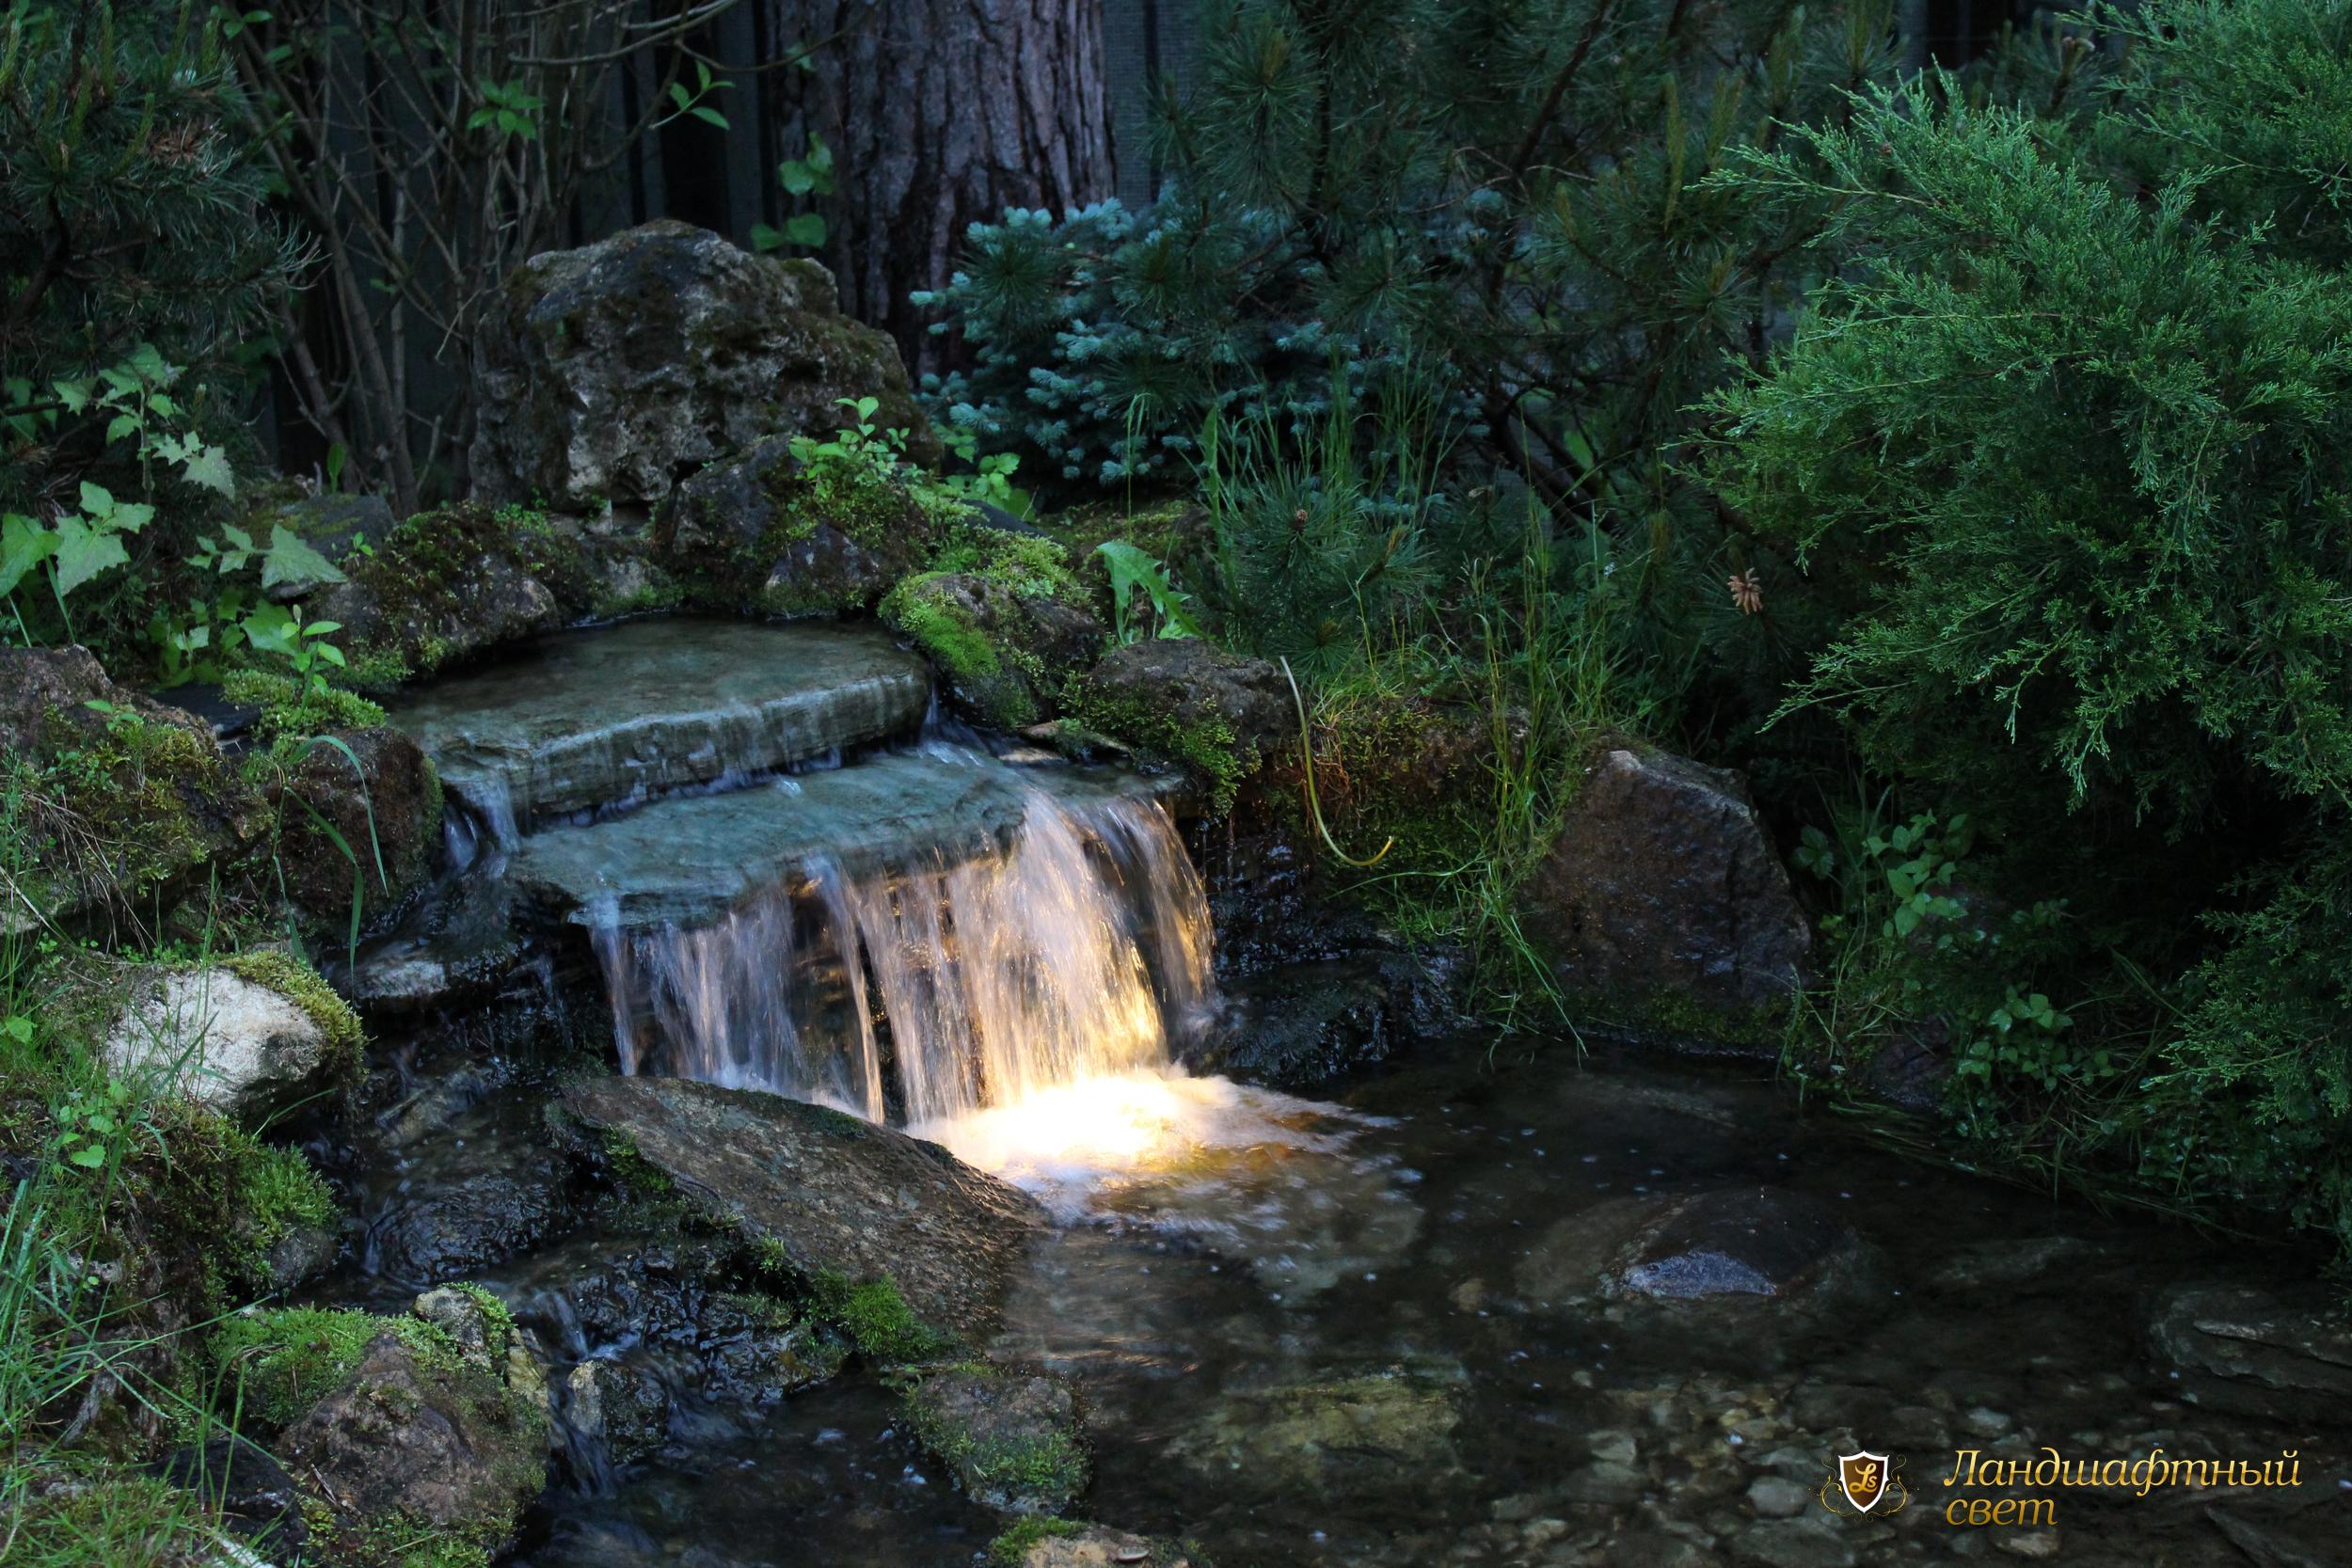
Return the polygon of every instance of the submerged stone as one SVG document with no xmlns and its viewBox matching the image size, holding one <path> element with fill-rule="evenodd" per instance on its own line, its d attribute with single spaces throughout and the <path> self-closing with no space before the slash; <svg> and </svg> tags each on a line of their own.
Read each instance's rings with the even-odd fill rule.
<svg viewBox="0 0 2352 1568">
<path fill-rule="evenodd" d="M 558 1231 L 567 1212 L 568 1164 L 556 1149 L 494 1123 L 459 1139 L 437 1140 L 405 1165 L 405 1189 L 369 1227 L 371 1269 L 387 1279 L 420 1287 L 469 1276 L 529 1249 Z"/>
<path fill-rule="evenodd" d="M 1085 1488 L 1088 1472 L 1073 1394 L 1066 1381 L 1038 1370 L 979 1363 L 946 1368 L 923 1378 L 906 1395 L 910 1424 L 920 1441 L 954 1469 L 959 1484 L 973 1500 L 999 1512 L 1052 1514 L 1067 1507 Z"/>
<path fill-rule="evenodd" d="M 1454 1436 L 1461 1419 L 1454 1387 L 1461 1381 L 1459 1370 L 1385 1367 L 1356 1375 L 1232 1395 L 1168 1446 L 1169 1453 L 1223 1490 L 1248 1497 L 1311 1496 L 1333 1498 L 1426 1494 L 1438 1482 L 1463 1473 Z"/>
<path fill-rule="evenodd" d="M 435 686 L 398 706 L 390 717 L 433 756 L 444 783 L 501 826 L 622 802 L 731 776 L 772 772 L 836 751 L 913 731 L 930 701 L 928 673 L 921 660 L 872 629 L 678 620 L 644 622 L 547 639 L 513 660 Z"/>
<path fill-rule="evenodd" d="M 1043 1216 L 1035 1201 L 1001 1181 L 963 1165 L 939 1147 L 841 1113 L 780 1097 L 674 1079 L 606 1079 L 580 1083 L 565 1091 L 562 1103 L 612 1158 L 656 1171 L 678 1195 L 755 1251 L 764 1263 L 813 1281 L 891 1282 L 923 1323 L 960 1334 L 980 1334 L 993 1324 L 1013 1263 Z"/>
<path fill-rule="evenodd" d="M 1681 1196 L 1606 1200 L 1557 1223 L 1535 1243 L 1518 1270 L 1521 1292 L 1539 1306 L 1562 1307 L 1597 1300 L 1641 1300 L 1668 1303 L 1753 1300 L 1817 1305 L 1845 1296 L 1867 1267 L 1867 1249 L 1831 1210 L 1803 1195 L 1775 1188 L 1717 1190 Z"/>
<path fill-rule="evenodd" d="M 507 870 L 521 897 L 544 911 L 601 925 L 704 924 L 756 893 L 790 882 L 820 864 L 850 875 L 885 865 L 943 866 L 1003 850 L 1025 820 L 1032 788 L 1069 801 L 1152 796 L 1161 785 L 1139 776 L 1056 765 L 1013 767 L 975 752 L 930 746 L 731 793 L 661 800 L 616 819 L 550 829 L 521 841 Z"/>
<path fill-rule="evenodd" d="M 642 1369 L 615 1359 L 597 1357 L 579 1362 L 565 1379 L 564 1418 L 575 1442 L 592 1446 L 598 1458 L 610 1465 L 628 1465 L 660 1450 L 668 1438 L 672 1401 L 658 1380 Z"/>
<path fill-rule="evenodd" d="M 1151 1538 L 1089 1522 L 1032 1516 L 1012 1526 L 990 1544 L 987 1561 L 998 1568 L 1212 1568 L 1190 1541 Z"/>
</svg>

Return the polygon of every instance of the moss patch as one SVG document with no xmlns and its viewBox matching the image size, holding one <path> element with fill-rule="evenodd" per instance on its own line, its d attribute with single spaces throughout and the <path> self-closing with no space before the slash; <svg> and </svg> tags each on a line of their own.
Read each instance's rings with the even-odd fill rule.
<svg viewBox="0 0 2352 1568">
<path fill-rule="evenodd" d="M 1032 1517 L 1019 1521 L 994 1538 L 988 1546 L 988 1560 L 993 1568 L 1022 1568 L 1031 1548 L 1045 1540 L 1072 1537 L 1081 1533 L 1084 1527 L 1072 1521 L 1048 1517 Z"/>
<path fill-rule="evenodd" d="M 1216 717 L 1184 723 L 1160 706 L 1138 699 L 1103 692 L 1080 676 L 1070 680 L 1063 694 L 1063 709 L 1082 725 L 1114 736 L 1142 752 L 1187 766 L 1202 775 L 1210 786 L 1212 813 L 1221 815 L 1230 809 L 1242 780 L 1254 771 L 1262 760 L 1254 748 L 1242 748 L 1231 724 Z"/>
<path fill-rule="evenodd" d="M 1075 1498 L 1087 1483 L 1089 1465 L 1077 1435 L 1074 1406 L 1065 1385 L 1038 1371 L 1002 1368 L 986 1362 L 930 1370 L 905 1395 L 906 1420 L 914 1436 L 953 1469 L 967 1494 L 986 1506 L 1010 1512 L 1057 1513 Z"/>
<path fill-rule="evenodd" d="M 259 823 L 258 800 L 224 762 L 216 746 L 195 727 L 120 708 L 109 714 L 53 711 L 30 754 L 9 759 L 8 789 L 20 804 L 14 814 L 30 896 L 46 908 L 108 901 L 145 915 L 220 849 L 241 849 Z"/>
<path fill-rule="evenodd" d="M 666 1196 L 675 1193 L 675 1183 L 668 1173 L 645 1159 L 631 1135 L 622 1129 L 607 1128 L 600 1135 L 601 1148 L 614 1179 L 626 1189 L 644 1196 Z"/>
<path fill-rule="evenodd" d="M 303 684 L 293 677 L 267 670 L 247 668 L 227 672 L 220 684 L 226 701 L 260 710 L 255 724 L 256 737 L 267 743 L 286 736 L 306 736 L 335 729 L 369 728 L 386 723 L 385 709 L 363 696 L 336 687 L 306 693 Z"/>
<path fill-rule="evenodd" d="M 355 1080 L 363 1063 L 364 1033 L 357 1014 L 308 963 L 280 948 L 266 947 L 233 954 L 221 960 L 222 966 L 240 977 L 290 1000 L 319 1028 L 327 1044 L 333 1079 L 342 1084 Z"/>
<path fill-rule="evenodd" d="M 389 1320 L 361 1311 L 313 1307 L 292 1307 L 231 1315 L 215 1328 L 208 1348 L 221 1386 L 216 1406 L 277 1429 L 299 1418 L 349 1376 L 373 1340 L 387 1329 L 429 1336 L 453 1358 L 456 1350 L 438 1331 L 410 1320 Z"/>
<path fill-rule="evenodd" d="M 853 1282 L 836 1271 L 823 1270 L 810 1281 L 810 1309 L 818 1320 L 840 1330 L 867 1360 L 882 1365 L 900 1365 L 936 1356 L 954 1344 L 953 1338 L 924 1323 L 887 1276 L 861 1283 Z"/>
</svg>

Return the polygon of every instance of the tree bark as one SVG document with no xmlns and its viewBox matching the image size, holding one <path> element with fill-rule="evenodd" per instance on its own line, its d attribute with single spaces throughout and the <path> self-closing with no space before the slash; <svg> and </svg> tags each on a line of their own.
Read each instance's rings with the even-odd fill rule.
<svg viewBox="0 0 2352 1568">
<path fill-rule="evenodd" d="M 823 258 L 836 274 L 845 309 L 892 333 L 912 369 L 941 369 L 942 341 L 927 333 L 928 315 L 909 301 L 910 291 L 944 285 L 956 265 L 972 222 L 998 220 L 1007 207 L 1043 208 L 1057 216 L 1115 192 L 1111 107 L 1105 81 L 1101 0 L 785 0 L 805 39 L 847 34 L 818 55 L 804 101 L 805 122 L 834 150 L 834 189 Z"/>
</svg>

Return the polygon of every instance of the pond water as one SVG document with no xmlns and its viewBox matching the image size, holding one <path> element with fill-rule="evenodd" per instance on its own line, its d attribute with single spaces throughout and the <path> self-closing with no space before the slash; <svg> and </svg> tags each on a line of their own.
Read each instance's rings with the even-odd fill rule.
<svg viewBox="0 0 2352 1568">
<path fill-rule="evenodd" d="M 1701 1563 L 1836 1564 L 2009 1554 L 2112 1565 L 2246 1562 L 2208 1511 L 2233 1508 L 2284 1543 L 2344 1529 L 2352 1465 L 2287 1423 L 2224 1416 L 2182 1403 L 2148 1368 L 2144 1330 L 2152 1293 L 2181 1277 L 2265 1278 L 2284 1266 L 2258 1252 L 1901 1161 L 1804 1121 L 1769 1083 L 1574 1066 L 1563 1049 L 1496 1052 L 1455 1046 L 1324 1106 L 1223 1086 L 1195 1086 L 1225 1120 L 1211 1145 L 1104 1162 L 1092 1187 L 1073 1157 L 1029 1179 L 1052 1186 L 1063 1220 L 1028 1257 L 993 1350 L 1067 1373 L 1080 1388 L 1096 1477 L 1078 1512 L 1136 1530 L 1187 1535 L 1223 1565 Z M 898 1426 L 893 1390 L 855 1373 L 787 1399 L 755 1418 L 703 1412 L 691 1436 L 600 1490 L 555 1495 L 520 1560 L 538 1568 L 656 1562 L 722 1568 L 813 1563 L 942 1564 L 972 1562 L 1003 1522 L 968 1505 Z M 1836 1296 L 1547 1304 L 1540 1287 L 1563 1228 L 1625 1199 L 1762 1186 L 1818 1198 L 1865 1243 Z M 1943 1517 L 1955 1449 L 2030 1456 L 2045 1444 L 2074 1459 L 2167 1454 L 2271 1459 L 2300 1445 L 2303 1486 L 2270 1499 L 2169 1489 L 2144 1497 L 2070 1488 L 2058 1497 L 2056 1528 L 1958 1528 Z M 1834 1516 L 1819 1499 L 1839 1455 L 1862 1448 L 1895 1455 L 1913 1497 L 1892 1518 Z"/>
</svg>

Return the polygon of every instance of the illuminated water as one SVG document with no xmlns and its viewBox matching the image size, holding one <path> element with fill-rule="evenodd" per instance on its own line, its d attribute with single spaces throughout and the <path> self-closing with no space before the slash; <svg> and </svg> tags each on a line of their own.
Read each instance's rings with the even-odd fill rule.
<svg viewBox="0 0 2352 1568">
<path fill-rule="evenodd" d="M 1015 796 L 1017 826 L 1008 838 L 920 846 L 911 860 L 883 859 L 852 871 L 821 855 L 707 926 L 625 928 L 610 910 L 590 913 L 625 1071 L 656 1071 L 821 1101 L 872 1118 L 915 1122 L 949 1143 L 952 1118 L 994 1115 L 989 1138 L 1003 1147 L 1008 1109 L 1098 1081 L 1128 1081 L 1127 1103 L 1159 1082 L 1174 1043 L 1200 1021 L 1209 999 L 1210 922 L 1200 885 L 1164 805 L 1146 796 L 1066 797 L 1029 783 Z M 944 767 L 1020 775 L 978 751 L 935 743 L 924 750 Z"/>
</svg>

